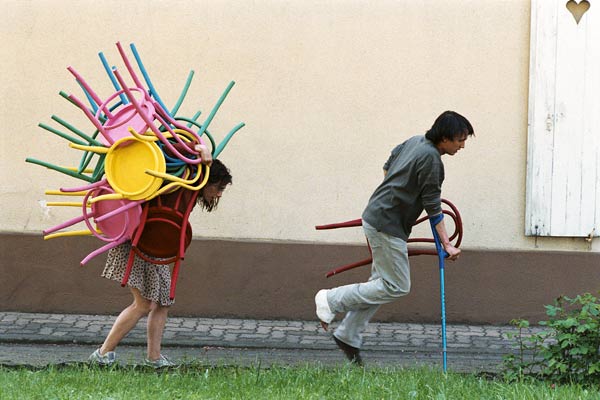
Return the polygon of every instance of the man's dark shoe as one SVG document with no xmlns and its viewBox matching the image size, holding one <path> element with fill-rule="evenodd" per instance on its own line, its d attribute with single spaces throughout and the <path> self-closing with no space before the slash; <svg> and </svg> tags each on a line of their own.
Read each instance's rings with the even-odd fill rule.
<svg viewBox="0 0 600 400">
<path fill-rule="evenodd" d="M 333 336 L 333 338 L 338 347 L 342 350 L 350 362 L 359 366 L 363 365 L 362 359 L 360 355 L 360 349 L 356 348 L 345 343 L 338 339 L 337 337 Z"/>
</svg>

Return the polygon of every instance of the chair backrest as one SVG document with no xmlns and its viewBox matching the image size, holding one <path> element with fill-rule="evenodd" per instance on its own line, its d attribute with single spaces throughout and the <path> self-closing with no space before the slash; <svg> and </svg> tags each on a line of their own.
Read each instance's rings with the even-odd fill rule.
<svg viewBox="0 0 600 400">
<path fill-rule="evenodd" d="M 198 192 L 185 189 L 179 189 L 171 193 L 159 196 L 145 204 L 145 209 L 132 244 L 139 256 L 153 263 L 169 263 L 178 258 L 183 258 L 184 254 L 192 239 L 192 229 L 189 223 L 189 216 L 197 200 Z"/>
</svg>

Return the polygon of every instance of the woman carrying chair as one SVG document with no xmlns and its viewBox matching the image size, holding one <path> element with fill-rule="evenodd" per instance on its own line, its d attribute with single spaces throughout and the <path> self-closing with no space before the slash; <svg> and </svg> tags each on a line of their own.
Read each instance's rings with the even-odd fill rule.
<svg viewBox="0 0 600 400">
<path fill-rule="evenodd" d="M 92 363 L 103 365 L 113 365 L 116 361 L 115 349 L 120 342 L 136 325 L 142 317 L 147 316 L 147 356 L 145 360 L 146 365 L 156 368 L 168 367 L 176 365 L 161 354 L 161 344 L 163 332 L 166 322 L 169 308 L 174 302 L 170 295 L 171 274 L 169 265 L 152 263 L 136 255 L 127 284 L 133 296 L 133 302 L 120 313 L 101 347 L 92 353 L 88 359 Z M 197 196 L 190 190 L 181 188 L 171 193 L 158 196 L 163 204 L 175 204 L 175 198 L 179 197 L 179 208 L 199 204 L 203 210 L 210 212 L 216 208 L 220 198 L 227 185 L 232 184 L 232 177 L 226 166 L 217 159 L 212 160 L 211 153 L 205 146 L 196 145 L 195 150 L 200 152 L 203 164 L 211 166 L 208 181 L 199 191 Z M 106 266 L 102 274 L 105 278 L 121 282 L 124 276 L 132 247 L 130 241 L 111 250 L 108 255 Z M 193 205 L 184 203 L 197 199 Z"/>
</svg>

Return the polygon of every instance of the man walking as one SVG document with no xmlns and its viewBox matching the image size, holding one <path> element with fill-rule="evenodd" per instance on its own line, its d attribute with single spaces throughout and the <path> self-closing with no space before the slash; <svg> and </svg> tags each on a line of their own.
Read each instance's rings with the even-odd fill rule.
<svg viewBox="0 0 600 400">
<path fill-rule="evenodd" d="M 332 335 L 336 343 L 352 363 L 361 365 L 360 348 L 362 344 L 362 333 L 379 307 L 409 293 L 411 285 L 407 243 L 413 225 L 424 209 L 430 218 L 441 213 L 441 188 L 444 178 L 444 168 L 441 158 L 444 154 L 453 155 L 463 148 L 468 137 L 474 134 L 472 126 L 466 118 L 454 111 L 446 111 L 437 118 L 429 131 L 424 135 L 415 136 L 394 148 L 384 167 L 384 179 L 372 195 L 362 215 L 363 228 L 372 251 L 372 265 L 371 276 L 367 282 L 320 290 L 315 296 L 316 312 L 325 331 L 337 313 L 346 312 L 346 316 Z M 435 227 L 449 260 L 456 260 L 461 252 L 450 243 L 443 220 Z"/>
</svg>

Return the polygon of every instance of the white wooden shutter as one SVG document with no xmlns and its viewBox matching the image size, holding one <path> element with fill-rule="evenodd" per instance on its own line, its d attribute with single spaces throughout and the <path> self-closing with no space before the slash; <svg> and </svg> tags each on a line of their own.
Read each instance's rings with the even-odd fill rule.
<svg viewBox="0 0 600 400">
<path fill-rule="evenodd" d="M 545 236 L 598 236 L 600 217 L 600 0 L 587 0 L 589 8 L 578 22 L 567 7 L 567 0 L 532 0 L 531 15 L 530 78 L 529 92 L 526 221 L 526 235 Z M 578 1 L 571 0 L 570 6 L 585 8 L 586 0 Z"/>
</svg>

